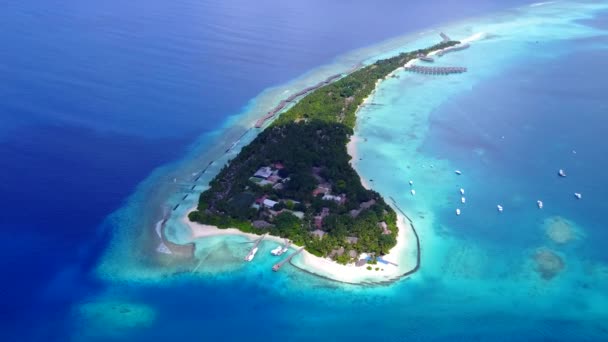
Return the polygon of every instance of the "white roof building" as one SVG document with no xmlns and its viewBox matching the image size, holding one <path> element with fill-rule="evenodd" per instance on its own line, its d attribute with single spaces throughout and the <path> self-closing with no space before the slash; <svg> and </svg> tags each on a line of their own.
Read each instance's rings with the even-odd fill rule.
<svg viewBox="0 0 608 342">
<path fill-rule="evenodd" d="M 262 168 L 258 169 L 254 175 L 256 177 L 265 178 L 263 179 L 267 178 L 272 175 L 272 171 L 270 167 L 260 167 Z"/>
<path fill-rule="evenodd" d="M 330 200 L 337 201 L 337 202 L 341 201 L 342 197 L 340 196 L 336 196 L 327 194 L 322 197 L 323 200 Z"/>
<path fill-rule="evenodd" d="M 273 208 L 278 202 L 268 199 L 264 199 L 263 204 L 265 207 L 269 208 Z"/>
</svg>

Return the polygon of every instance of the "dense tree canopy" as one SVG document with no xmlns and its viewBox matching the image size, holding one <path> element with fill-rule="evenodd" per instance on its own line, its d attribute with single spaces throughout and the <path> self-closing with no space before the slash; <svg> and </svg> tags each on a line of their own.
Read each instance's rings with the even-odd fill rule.
<svg viewBox="0 0 608 342">
<path fill-rule="evenodd" d="M 266 232 L 290 239 L 295 243 L 306 247 L 311 253 L 321 256 L 333 255 L 338 262 L 350 262 L 348 251 L 373 253 L 380 255 L 387 253 L 396 243 L 397 230 L 395 213 L 376 192 L 363 188 L 358 175 L 352 167 L 346 146 L 355 124 L 355 112 L 365 98 L 371 94 L 377 81 L 418 55 L 454 45 L 458 42 L 445 42 L 423 50 L 400 54 L 392 58 L 377 61 L 307 95 L 263 131 L 232 160 L 210 183 L 210 188 L 201 194 L 198 209 L 190 214 L 190 220 L 215 225 L 221 228 L 234 227 L 244 231 L 260 233 Z M 272 170 L 272 176 L 251 177 L 261 168 Z M 316 234 L 310 233 L 317 228 Z"/>
</svg>

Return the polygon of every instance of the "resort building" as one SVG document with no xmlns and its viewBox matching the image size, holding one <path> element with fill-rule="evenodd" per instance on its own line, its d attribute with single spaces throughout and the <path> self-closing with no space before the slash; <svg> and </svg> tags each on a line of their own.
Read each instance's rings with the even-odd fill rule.
<svg viewBox="0 0 608 342">
<path fill-rule="evenodd" d="M 346 242 L 350 244 L 356 244 L 358 242 L 358 238 L 357 237 L 353 237 L 351 236 L 346 238 Z"/>
<path fill-rule="evenodd" d="M 271 168 L 269 167 L 260 167 L 262 168 L 258 169 L 254 175 L 254 177 L 257 177 L 265 179 L 271 176 L 272 174 L 273 173 Z"/>
<path fill-rule="evenodd" d="M 387 225 L 386 222 L 383 221 L 378 223 L 379 227 L 383 230 L 383 233 L 381 234 L 388 235 L 392 233 L 390 230 L 389 230 Z"/>
<path fill-rule="evenodd" d="M 270 208 L 273 208 L 279 202 L 268 199 L 264 199 L 262 203 L 264 206 L 264 207 L 272 209 Z"/>
<path fill-rule="evenodd" d="M 322 198 L 323 200 L 334 201 L 339 203 L 343 203 L 345 200 L 345 196 L 343 195 L 339 195 L 337 196 L 329 194 L 325 194 Z"/>
<path fill-rule="evenodd" d="M 324 238 L 322 237 L 327 234 L 325 231 L 318 229 L 315 230 L 310 233 L 314 236 L 316 236 L 320 238 L 320 239 Z"/>
<path fill-rule="evenodd" d="M 252 222 L 253 227 L 259 229 L 265 229 L 269 228 L 274 227 L 274 225 L 269 223 L 269 222 L 262 220 L 256 220 Z"/>
</svg>

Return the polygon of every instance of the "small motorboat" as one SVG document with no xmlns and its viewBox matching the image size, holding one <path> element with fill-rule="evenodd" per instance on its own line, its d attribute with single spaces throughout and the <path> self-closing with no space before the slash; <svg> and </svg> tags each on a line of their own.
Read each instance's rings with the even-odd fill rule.
<svg viewBox="0 0 608 342">
<path fill-rule="evenodd" d="M 578 199 L 582 199 L 582 194 L 580 193 L 574 193 L 574 196 Z"/>
<path fill-rule="evenodd" d="M 460 192 L 462 196 L 463 195 L 465 194 L 465 190 L 462 188 L 460 188 Z"/>
<path fill-rule="evenodd" d="M 455 172 L 454 170 L 455 174 L 460 175 L 463 173 L 459 170 L 455 170 Z"/>
<path fill-rule="evenodd" d="M 503 207 L 501 205 L 497 205 L 497 208 L 498 212 L 503 212 Z"/>
<path fill-rule="evenodd" d="M 465 197 L 461 197 L 461 203 L 464 203 L 462 204 L 466 203 L 466 198 Z"/>
<path fill-rule="evenodd" d="M 271 251 L 271 254 L 277 256 L 279 256 L 281 254 L 282 246 L 279 246 L 277 247 Z"/>
<path fill-rule="evenodd" d="M 256 246 L 255 248 L 251 250 L 249 254 L 243 259 L 248 262 L 252 261 L 255 256 L 256 252 L 257 254 L 258 249 Z"/>
<path fill-rule="evenodd" d="M 566 174 L 564 170 L 563 169 L 559 169 L 558 174 L 560 177 L 566 177 Z"/>
<path fill-rule="evenodd" d="M 537 200 L 537 205 L 539 209 L 542 209 L 543 207 L 543 202 L 539 200 Z"/>
<path fill-rule="evenodd" d="M 416 191 L 413 189 L 410 191 L 413 196 L 416 194 Z"/>
<path fill-rule="evenodd" d="M 460 216 L 461 212 L 461 210 L 460 209 L 456 209 L 456 215 L 459 216 Z"/>
<path fill-rule="evenodd" d="M 409 182 L 410 187 L 411 186 L 413 186 L 413 182 L 411 179 Z"/>
</svg>

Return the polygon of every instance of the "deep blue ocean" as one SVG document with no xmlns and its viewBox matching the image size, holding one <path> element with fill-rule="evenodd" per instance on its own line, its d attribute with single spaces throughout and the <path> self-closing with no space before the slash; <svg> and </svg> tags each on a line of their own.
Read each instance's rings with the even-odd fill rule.
<svg viewBox="0 0 608 342">
<path fill-rule="evenodd" d="M 178 276 L 162 284 L 106 284 L 91 273 L 111 237 L 106 218 L 127 203 L 127 199 L 156 168 L 180 160 L 200 139 L 209 141 L 258 94 L 269 88 L 289 81 L 352 50 L 407 33 L 426 30 L 434 26 L 533 2 L 524 0 L 467 0 L 454 4 L 441 1 L 345 1 L 213 0 L 53 1 L 4 0 L 0 16 L 0 192 L 2 196 L 0 272 L 4 275 L 0 289 L 0 340 L 84 340 L 146 341 L 181 338 L 204 340 L 283 339 L 303 340 L 312 335 L 329 341 L 343 338 L 387 340 L 524 340 L 527 333 L 535 340 L 565 322 L 534 320 L 508 312 L 493 312 L 491 318 L 466 308 L 449 322 L 439 313 L 448 309 L 448 297 L 445 306 L 431 305 L 425 320 L 416 320 L 420 307 L 408 312 L 413 302 L 422 307 L 427 299 L 437 304 L 437 294 L 429 287 L 414 288 L 392 287 L 365 292 L 359 288 L 325 283 L 307 275 L 296 274 L 316 290 L 286 290 L 266 272 L 217 275 L 201 280 Z M 432 115 L 432 132 L 424 151 L 447 158 L 468 142 L 450 133 L 471 129 L 465 120 L 453 120 L 442 126 L 442 112 L 455 113 L 454 108 L 473 107 L 479 97 L 496 98 L 498 108 L 512 108 L 505 122 L 483 121 L 483 114 L 476 118 L 476 129 L 487 134 L 470 139 L 501 136 L 501 128 L 514 133 L 513 124 L 542 132 L 535 141 L 506 135 L 512 146 L 484 146 L 493 169 L 478 172 L 497 175 L 489 183 L 513 174 L 541 176 L 547 172 L 545 163 L 536 162 L 535 146 L 553 143 L 552 154 L 537 158 L 558 159 L 573 173 L 568 184 L 578 183 L 590 205 L 579 211 L 575 220 L 604 223 L 598 212 L 606 208 L 605 189 L 597 189 L 592 178 L 576 178 L 577 171 L 594 167 L 605 170 L 605 149 L 579 150 L 577 156 L 586 154 L 584 164 L 573 159 L 572 149 L 606 143 L 598 140 L 608 125 L 605 118 L 573 131 L 567 118 L 550 115 L 565 108 L 538 108 L 543 114 L 530 119 L 516 108 L 531 108 L 539 103 L 511 97 L 507 93 L 533 83 L 531 92 L 543 87 L 541 83 L 575 63 L 581 71 L 557 80 L 567 85 L 550 91 L 594 93 L 567 111 L 581 117 L 607 104 L 597 89 L 608 89 L 607 82 L 585 83 L 586 73 L 608 71 L 605 52 L 582 51 L 552 64 L 549 69 L 519 67 L 511 71 L 515 75 L 532 75 L 524 84 L 517 83 L 521 78 L 501 78 L 474 89 L 476 96 L 461 96 Z M 73 304 L 98 295 L 119 296 L 154 306 L 154 324 L 113 334 L 96 334 L 105 327 L 82 328 L 74 322 Z M 600 227 L 589 227 L 588 239 L 595 241 L 588 255 L 608 263 L 608 256 L 597 248 L 608 236 Z M 549 182 L 516 191 L 525 199 L 542 190 L 556 199 L 555 185 Z M 512 327 L 512 337 L 482 329 L 486 318 L 493 322 L 504 321 Z M 487 239 L 508 244 L 509 234 L 487 234 Z M 606 28 L 606 16 L 586 24 Z M 567 327 L 562 336 L 567 340 L 586 340 L 578 335 L 569 336 Z M 542 136 L 552 136 L 560 142 L 542 140 Z M 529 148 L 528 155 L 511 155 Z M 518 157 L 526 161 L 511 168 Z M 465 223 L 459 234 L 468 234 Z M 593 325 L 593 332 L 607 328 Z M 596 40 L 579 44 L 602 44 Z M 446 330 L 433 330 L 441 323 Z"/>
</svg>

